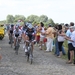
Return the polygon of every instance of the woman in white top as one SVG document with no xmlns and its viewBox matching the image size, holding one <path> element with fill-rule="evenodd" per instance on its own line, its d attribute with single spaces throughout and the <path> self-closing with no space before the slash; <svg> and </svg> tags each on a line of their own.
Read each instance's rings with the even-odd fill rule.
<svg viewBox="0 0 75 75">
<path fill-rule="evenodd" d="M 62 53 L 62 46 L 65 39 L 64 35 L 65 36 L 66 36 L 64 30 L 59 30 L 58 33 L 58 37 L 57 37 L 59 50 L 60 51 L 60 55 L 57 57 L 61 57 Z"/>
</svg>

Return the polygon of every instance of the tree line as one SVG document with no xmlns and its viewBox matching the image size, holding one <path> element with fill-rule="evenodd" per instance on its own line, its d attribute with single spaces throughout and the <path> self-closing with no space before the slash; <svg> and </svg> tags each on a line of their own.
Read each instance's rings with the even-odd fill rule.
<svg viewBox="0 0 75 75">
<path fill-rule="evenodd" d="M 26 18 L 24 15 L 14 15 L 16 16 L 11 15 L 7 15 L 6 20 L 2 21 L 0 21 L 0 25 L 2 23 L 6 24 L 15 23 L 19 20 L 24 23 L 26 22 L 30 22 L 34 24 L 34 23 L 38 23 L 42 22 L 46 25 L 51 24 L 53 27 L 55 25 L 54 21 L 50 18 L 49 18 L 45 15 L 38 16 L 36 15 L 31 15 Z"/>
</svg>

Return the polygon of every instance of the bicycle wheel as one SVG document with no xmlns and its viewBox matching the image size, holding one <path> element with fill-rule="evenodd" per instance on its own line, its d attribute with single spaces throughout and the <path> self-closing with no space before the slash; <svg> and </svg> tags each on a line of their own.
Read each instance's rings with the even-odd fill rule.
<svg viewBox="0 0 75 75">
<path fill-rule="evenodd" d="M 18 56 L 19 44 L 18 39 L 16 42 L 16 48 L 15 52 Z"/>
<path fill-rule="evenodd" d="M 27 62 L 29 62 L 29 53 L 27 53 Z"/>
<path fill-rule="evenodd" d="M 28 46 L 26 46 L 25 53 L 25 54 L 27 57 L 27 63 L 29 60 L 29 53 Z"/>
<path fill-rule="evenodd" d="M 11 33 L 10 39 L 11 49 L 12 47 L 13 42 L 12 35 Z"/>
<path fill-rule="evenodd" d="M 18 46 L 16 46 L 16 50 L 15 51 L 16 55 L 18 55 Z"/>
<path fill-rule="evenodd" d="M 34 63 L 33 62 L 33 59 L 31 58 L 30 64 Z"/>
<path fill-rule="evenodd" d="M 11 39 L 11 49 L 13 45 L 12 41 L 13 42 Z"/>
<path fill-rule="evenodd" d="M 34 63 L 33 62 L 33 56 L 32 45 L 30 48 L 30 64 Z"/>
</svg>

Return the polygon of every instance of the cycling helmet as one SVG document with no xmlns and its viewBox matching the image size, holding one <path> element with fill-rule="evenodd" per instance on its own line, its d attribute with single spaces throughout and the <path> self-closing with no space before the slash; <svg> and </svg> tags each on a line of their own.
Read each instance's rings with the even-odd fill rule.
<svg viewBox="0 0 75 75">
<path fill-rule="evenodd" d="M 16 24 L 15 29 L 18 29 L 20 27 L 17 25 Z"/>
<path fill-rule="evenodd" d="M 33 28 L 32 24 L 30 23 L 29 22 L 28 28 L 31 29 Z"/>
<path fill-rule="evenodd" d="M 28 27 L 29 25 L 29 23 L 27 21 L 25 25 Z"/>
</svg>

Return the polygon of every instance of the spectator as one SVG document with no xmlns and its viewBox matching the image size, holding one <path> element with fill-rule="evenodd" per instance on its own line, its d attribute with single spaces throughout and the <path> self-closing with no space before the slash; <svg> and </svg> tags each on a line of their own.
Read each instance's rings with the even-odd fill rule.
<svg viewBox="0 0 75 75">
<path fill-rule="evenodd" d="M 53 26 L 52 28 L 50 24 L 49 26 L 45 33 L 46 35 L 47 40 L 46 45 L 46 49 L 47 47 L 46 51 L 52 51 L 53 47 L 52 49 L 53 45 L 54 34 L 53 33 L 54 31 Z"/>
<path fill-rule="evenodd" d="M 74 66 L 75 64 L 75 27 L 73 25 L 72 27 L 71 25 L 70 30 L 72 33 L 69 39 L 69 37 L 65 38 L 72 42 L 73 43 L 69 46 L 71 47 L 70 54 L 70 61 L 68 62 L 69 64 L 73 63 L 73 55 L 74 57 Z"/>
<path fill-rule="evenodd" d="M 57 37 L 58 42 L 58 46 L 60 53 L 58 57 L 61 57 L 62 55 L 62 46 L 65 39 L 64 37 L 65 35 L 65 31 L 62 29 L 58 31 L 58 39 Z"/>
<path fill-rule="evenodd" d="M 71 41 L 68 45 L 69 46 L 70 58 L 67 63 L 70 64 L 72 63 L 73 57 L 73 51 L 74 49 Z M 71 26 L 70 29 L 71 34 L 70 37 L 66 36 L 69 38 L 71 37 L 74 30 L 73 26 Z"/>
<path fill-rule="evenodd" d="M 71 39 L 73 42 L 72 42 L 72 45 L 73 45 L 73 50 L 74 50 L 74 65 L 75 65 L 75 27 L 73 27 L 73 31 L 71 36 Z M 72 57 L 73 60 L 73 57 Z M 73 52 L 73 51 L 72 51 Z M 73 54 L 73 53 L 72 53 Z M 72 56 L 73 56 L 73 55 Z"/>
<path fill-rule="evenodd" d="M 58 36 L 57 31 L 58 33 L 58 27 L 60 26 L 56 25 L 54 29 L 55 29 L 56 33 L 55 34 L 55 55 L 58 56 L 59 56 L 60 53 L 59 52 L 58 42 L 57 38 Z M 62 52 L 64 56 L 66 53 L 63 46 L 62 47 Z M 61 27 L 61 29 L 62 29 L 62 28 Z M 60 30 L 60 29 L 59 28 L 59 30 Z"/>
<path fill-rule="evenodd" d="M 68 60 L 69 61 L 65 62 L 69 64 L 72 63 L 72 57 L 73 53 L 72 55 L 73 48 L 72 43 L 71 41 L 68 41 Z M 67 37 L 71 37 L 71 35 L 73 31 L 72 31 L 71 27 L 70 28 L 69 30 L 69 26 L 66 26 L 67 33 L 66 31 L 66 33 Z M 70 22 L 70 26 L 71 26 L 74 26 L 74 23 L 72 22 Z"/>
<path fill-rule="evenodd" d="M 40 34 L 39 25 L 36 30 L 36 40 L 37 44 L 39 44 L 40 38 Z"/>
<path fill-rule="evenodd" d="M 40 26 L 41 24 L 40 31 L 40 47 L 39 47 L 41 51 L 42 49 L 43 44 L 44 46 L 44 41 L 43 41 L 45 37 L 45 28 L 43 23 L 41 21 Z"/>
</svg>

